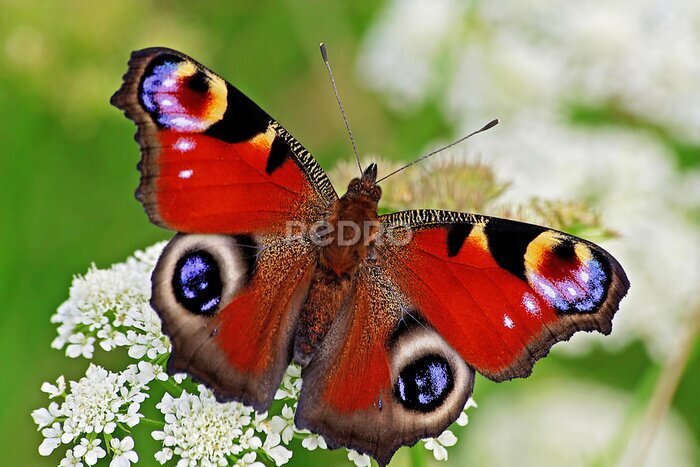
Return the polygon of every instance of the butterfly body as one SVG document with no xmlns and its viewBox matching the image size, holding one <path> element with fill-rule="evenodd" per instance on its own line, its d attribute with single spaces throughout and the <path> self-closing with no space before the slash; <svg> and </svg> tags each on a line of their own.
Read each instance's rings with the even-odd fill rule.
<svg viewBox="0 0 700 467">
<path fill-rule="evenodd" d="M 374 245 L 379 226 L 379 216 L 377 212 L 378 203 L 381 196 L 381 189 L 375 184 L 377 165 L 371 164 L 361 178 L 356 178 L 350 182 L 347 193 L 335 202 L 332 214 L 326 222 L 320 223 L 325 232 L 325 238 L 319 238 L 317 232 L 312 233 L 323 246 L 320 255 L 320 266 L 331 276 L 341 277 L 353 275 L 367 258 Z"/>
<path fill-rule="evenodd" d="M 293 360 L 302 366 L 303 384 L 295 417 L 295 425 L 323 435 L 330 447 L 344 446 L 369 454 L 385 465 L 399 447 L 439 434 L 457 418 L 471 394 L 476 371 L 495 381 L 528 376 L 537 360 L 547 354 L 552 345 L 580 331 L 611 332 L 612 317 L 630 285 L 619 263 L 605 250 L 585 240 L 544 227 L 472 214 L 423 209 L 378 216 L 377 165 L 369 165 L 340 198 L 314 158 L 275 120 L 218 75 L 182 53 L 163 47 L 134 52 L 123 85 L 111 101 L 139 126 L 136 138 L 141 146 L 141 181 L 137 195 L 153 223 L 178 232 L 162 253 L 152 276 L 152 302 L 173 345 L 168 372 L 186 372 L 207 385 L 220 400 L 238 400 L 263 411 L 269 408 L 286 368 Z"/>
</svg>

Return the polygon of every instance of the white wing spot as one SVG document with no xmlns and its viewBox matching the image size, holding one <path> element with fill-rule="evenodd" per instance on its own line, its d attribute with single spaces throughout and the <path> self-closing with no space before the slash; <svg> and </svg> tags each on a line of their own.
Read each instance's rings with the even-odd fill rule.
<svg viewBox="0 0 700 467">
<path fill-rule="evenodd" d="M 540 310 L 536 300 L 534 296 L 526 292 L 523 297 L 522 303 L 526 310 L 530 314 L 535 315 L 539 314 Z"/>
<path fill-rule="evenodd" d="M 173 147 L 177 150 L 181 152 L 185 152 L 190 150 L 194 148 L 196 143 L 192 140 L 187 138 L 179 138 Z"/>
<path fill-rule="evenodd" d="M 183 170 L 179 172 L 179 178 L 185 179 L 189 179 L 192 175 L 193 174 L 193 170 Z"/>
<path fill-rule="evenodd" d="M 513 329 L 515 325 L 512 319 L 506 314 L 504 314 L 503 319 L 503 323 L 505 327 L 509 329 Z"/>
</svg>

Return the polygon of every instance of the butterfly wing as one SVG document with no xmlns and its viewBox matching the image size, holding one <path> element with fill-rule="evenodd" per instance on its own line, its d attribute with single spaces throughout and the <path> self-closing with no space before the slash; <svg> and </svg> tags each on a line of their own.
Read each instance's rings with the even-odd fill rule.
<svg viewBox="0 0 700 467">
<path fill-rule="evenodd" d="M 569 339 L 576 331 L 598 331 L 604 334 L 611 333 L 612 318 L 629 287 L 629 281 L 619 263 L 608 253 L 597 245 L 561 232 L 530 224 L 483 216 L 442 211 L 424 210 L 395 213 L 380 218 L 385 232 L 391 232 L 391 239 L 385 235 L 381 249 L 389 265 L 388 272 L 399 288 L 405 291 L 421 316 L 455 348 L 468 364 L 484 375 L 496 381 L 529 376 L 536 361 L 546 355 L 555 343 Z"/>
<path fill-rule="evenodd" d="M 613 257 L 596 245 L 564 233 L 524 223 L 467 214 L 428 210 L 397 213 L 381 217 L 381 227 L 375 253 L 359 274 L 352 298 L 332 327 L 319 352 L 302 373 L 304 380 L 296 419 L 297 425 L 322 434 L 333 446 L 341 445 L 372 455 L 384 466 L 401 445 L 410 445 L 423 438 L 437 436 L 456 420 L 473 389 L 474 369 L 496 381 L 529 375 L 536 360 L 546 355 L 552 345 L 580 330 L 610 333 L 612 317 L 629 286 L 625 273 Z"/>
<path fill-rule="evenodd" d="M 174 348 L 167 367 L 171 373 L 186 372 L 207 384 L 221 400 L 236 399 L 263 411 L 269 406 L 290 359 L 293 330 L 316 263 L 316 250 L 300 242 L 287 242 L 287 227 L 324 219 L 337 196 L 324 172 L 310 154 L 270 116 L 221 77 L 184 54 L 162 47 L 133 52 L 122 86 L 111 101 L 139 126 L 135 137 L 141 148 L 141 180 L 137 195 L 154 224 L 181 232 L 173 238 L 159 259 L 152 278 L 152 307 L 157 311 Z"/>
<path fill-rule="evenodd" d="M 151 303 L 162 319 L 164 333 L 169 336 L 173 349 L 168 364 L 168 373 L 188 373 L 211 388 L 219 400 L 238 400 L 261 411 L 269 407 L 291 358 L 291 348 L 297 319 L 308 290 L 316 259 L 314 251 L 302 242 L 289 242 L 277 236 L 178 234 L 170 242 L 159 259 L 152 277 L 153 293 Z"/>
<path fill-rule="evenodd" d="M 316 355 L 302 371 L 303 383 L 295 420 L 297 426 L 323 435 L 330 448 L 344 446 L 372 456 L 382 465 L 386 465 L 397 449 L 404 445 L 411 445 L 424 438 L 438 435 L 458 417 L 472 392 L 475 373 L 451 346 L 436 332 L 416 319 L 407 297 L 393 283 L 382 264 L 364 265 L 355 280 L 350 298 L 335 320 Z"/>
<path fill-rule="evenodd" d="M 141 147 L 141 180 L 137 195 L 152 221 L 159 226 L 182 232 L 211 233 L 270 233 L 282 231 L 291 221 L 306 222 L 312 218 L 320 218 L 332 205 L 337 196 L 325 173 L 311 155 L 272 118 L 238 90 L 213 72 L 182 53 L 164 48 L 148 48 L 132 54 L 122 87 L 113 95 L 112 102 L 139 126 L 136 138 Z"/>
</svg>

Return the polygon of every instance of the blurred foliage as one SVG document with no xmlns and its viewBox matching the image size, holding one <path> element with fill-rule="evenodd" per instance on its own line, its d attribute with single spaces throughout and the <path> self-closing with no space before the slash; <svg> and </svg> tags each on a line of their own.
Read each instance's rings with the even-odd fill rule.
<svg viewBox="0 0 700 467">
<path fill-rule="evenodd" d="M 700 145 L 695 142 L 688 141 L 673 134 L 661 126 L 637 117 L 617 107 L 614 103 L 601 107 L 596 107 L 580 103 L 572 103 L 570 107 L 570 114 L 572 121 L 577 124 L 597 126 L 608 125 L 615 125 L 647 131 L 655 135 L 671 148 L 676 157 L 676 162 L 681 170 L 700 169 Z"/>
<path fill-rule="evenodd" d="M 326 41 L 346 109 L 362 153 L 377 153 L 389 160 L 411 159 L 433 141 L 455 137 L 438 110 L 430 105 L 404 116 L 385 108 L 377 97 L 359 87 L 354 67 L 358 44 L 383 2 L 289 0 L 272 2 L 216 1 L 207 2 L 114 0 L 99 2 L 75 1 L 64 2 L 0 0 L 0 40 L 3 65 L 0 69 L 0 142 L 0 294 L 4 299 L 0 336 L 3 375 L 0 387 L 0 441 L 4 465 L 52 465 L 58 458 L 40 458 L 36 451 L 40 441 L 29 411 L 46 403 L 39 385 L 63 372 L 71 379 L 80 376 L 86 365 L 82 360 L 70 360 L 48 346 L 56 333 L 48 318 L 66 296 L 72 275 L 85 271 L 91 262 L 104 266 L 121 260 L 133 251 L 171 235 L 151 225 L 132 195 L 139 179 L 135 166 L 138 156 L 132 124 L 107 102 L 119 85 L 130 51 L 160 44 L 185 51 L 227 78 L 282 122 L 328 168 L 351 157 L 345 131 L 318 52 L 318 42 Z M 532 380 L 546 381 L 556 375 L 595 380 L 634 393 L 649 375 L 658 372 L 640 346 L 631 346 L 613 354 L 602 350 L 574 358 L 558 353 L 538 364 Z M 405 184 L 392 207 L 412 207 L 413 197 L 429 182 L 442 185 L 445 196 L 431 200 L 426 207 L 486 209 L 484 199 L 457 199 L 476 196 L 469 190 L 493 176 L 484 165 L 473 166 L 479 175 L 465 181 L 436 165 L 412 169 L 390 181 Z M 700 374 L 693 370 L 682 381 L 674 404 L 700 441 Z M 588 211 L 574 205 L 551 205 L 535 202 L 527 207 L 544 221 L 574 232 L 580 222 L 600 224 L 594 214 L 568 215 Z M 529 380 L 497 385 L 479 377 L 474 395 L 482 408 L 476 410 L 468 430 L 478 426 L 480 410 L 488 410 L 488 398 L 501 391 L 527 391 Z M 644 122 L 630 122 L 613 109 L 574 107 L 574 119 L 590 124 L 632 124 L 659 132 Z M 299 451 L 290 465 L 348 465 L 343 453 Z M 657 133 L 677 150 L 679 166 L 686 169 L 698 167 L 697 146 Z M 147 454 L 156 450 L 153 440 L 138 438 L 144 466 L 152 463 Z M 489 198 L 507 187 L 507 180 L 489 184 Z M 400 450 L 395 466 L 409 461 L 409 451 Z M 697 366 L 697 350 L 690 364 Z M 127 358 L 104 355 L 99 359 Z"/>
</svg>

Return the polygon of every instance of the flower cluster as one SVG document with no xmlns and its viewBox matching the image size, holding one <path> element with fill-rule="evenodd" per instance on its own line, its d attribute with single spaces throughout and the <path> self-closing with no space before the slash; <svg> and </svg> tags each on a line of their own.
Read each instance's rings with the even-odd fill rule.
<svg viewBox="0 0 700 467">
<path fill-rule="evenodd" d="M 179 465 L 227 465 L 231 464 L 251 466 L 264 466 L 257 458 L 261 453 L 265 459 L 280 465 L 287 463 L 292 456 L 292 452 L 280 444 L 281 437 L 279 433 L 269 429 L 266 413 L 258 414 L 251 408 L 235 402 L 218 403 L 212 393 L 203 386 L 198 386 L 198 394 L 191 394 L 184 390 L 177 398 L 167 392 L 156 406 L 164 416 L 165 422 L 163 429 L 152 433 L 153 438 L 164 443 L 162 449 L 155 454 L 156 460 L 162 464 L 176 456 L 181 459 Z"/>
<path fill-rule="evenodd" d="M 53 383 L 44 383 L 40 389 L 52 400 L 47 407 L 34 410 L 32 416 L 43 437 L 38 452 L 47 457 L 60 447 L 65 448 L 61 466 L 91 466 L 104 458 L 111 458 L 110 467 L 128 467 L 140 459 L 132 435 L 134 430 L 151 430 L 151 436 L 163 444 L 154 459 L 162 464 L 175 459 L 179 467 L 201 465 L 229 465 L 259 467 L 287 464 L 298 447 L 311 451 L 328 448 L 323 437 L 294 427 L 294 416 L 302 383 L 300 367 L 293 365 L 289 367 L 275 396 L 276 401 L 269 413 L 257 413 L 251 408 L 236 402 L 219 403 L 208 388 L 195 385 L 183 375 L 168 376 L 164 368 L 171 350 L 169 339 L 162 334 L 160 319 L 150 306 L 150 275 L 165 244 L 160 243 L 142 251 L 138 251 L 125 262 L 103 269 L 92 266 L 87 273 L 74 279 L 66 302 L 61 305 L 51 321 L 58 324 L 58 335 L 51 346 L 64 350 L 68 357 L 94 360 L 97 347 L 107 353 L 120 349 L 135 361 L 120 371 L 111 371 L 91 362 L 84 376 L 75 381 L 68 381 L 62 375 Z M 440 460 L 447 459 L 446 447 L 456 444 L 456 436 L 449 430 L 440 436 L 422 443 Z M 158 402 L 153 401 L 162 418 L 154 420 L 144 418 L 143 409 L 157 384 L 165 392 Z M 348 459 L 361 467 L 370 465 L 370 457 L 348 450 Z M 464 412 L 456 423 L 463 426 L 468 421 Z M 476 406 L 471 399 L 464 410 Z"/>
<path fill-rule="evenodd" d="M 65 350 L 67 356 L 73 358 L 81 356 L 89 359 L 93 357 L 96 343 L 107 352 L 116 347 L 128 347 L 129 356 L 138 359 L 147 354 L 149 360 L 168 353 L 169 341 L 161 332 L 159 318 L 149 305 L 150 293 L 150 274 L 165 244 L 159 243 L 144 251 L 138 251 L 124 263 L 118 263 L 107 269 L 98 269 L 93 265 L 84 276 L 79 276 L 74 279 L 69 292 L 69 299 L 62 304 L 51 318 L 52 322 L 58 324 L 58 335 L 52 343 L 52 347 Z"/>
<path fill-rule="evenodd" d="M 61 445 L 72 446 L 67 451 L 61 465 L 92 465 L 109 453 L 113 457 L 112 466 L 128 465 L 139 458 L 133 450 L 133 439 L 128 436 L 119 439 L 116 435 L 117 431 L 127 433 L 141 421 L 140 406 L 148 396 L 148 384 L 156 376 L 146 362 L 129 365 L 123 372 L 114 373 L 91 363 L 84 377 L 67 385 L 63 376 L 59 377 L 55 384 L 45 383 L 41 389 L 48 394 L 51 399 L 59 399 L 61 403 L 54 401 L 48 407 L 35 410 L 32 415 L 44 438 L 39 448 L 39 454 L 46 456 L 50 454 Z M 102 445 L 103 438 L 107 443 Z"/>
</svg>

